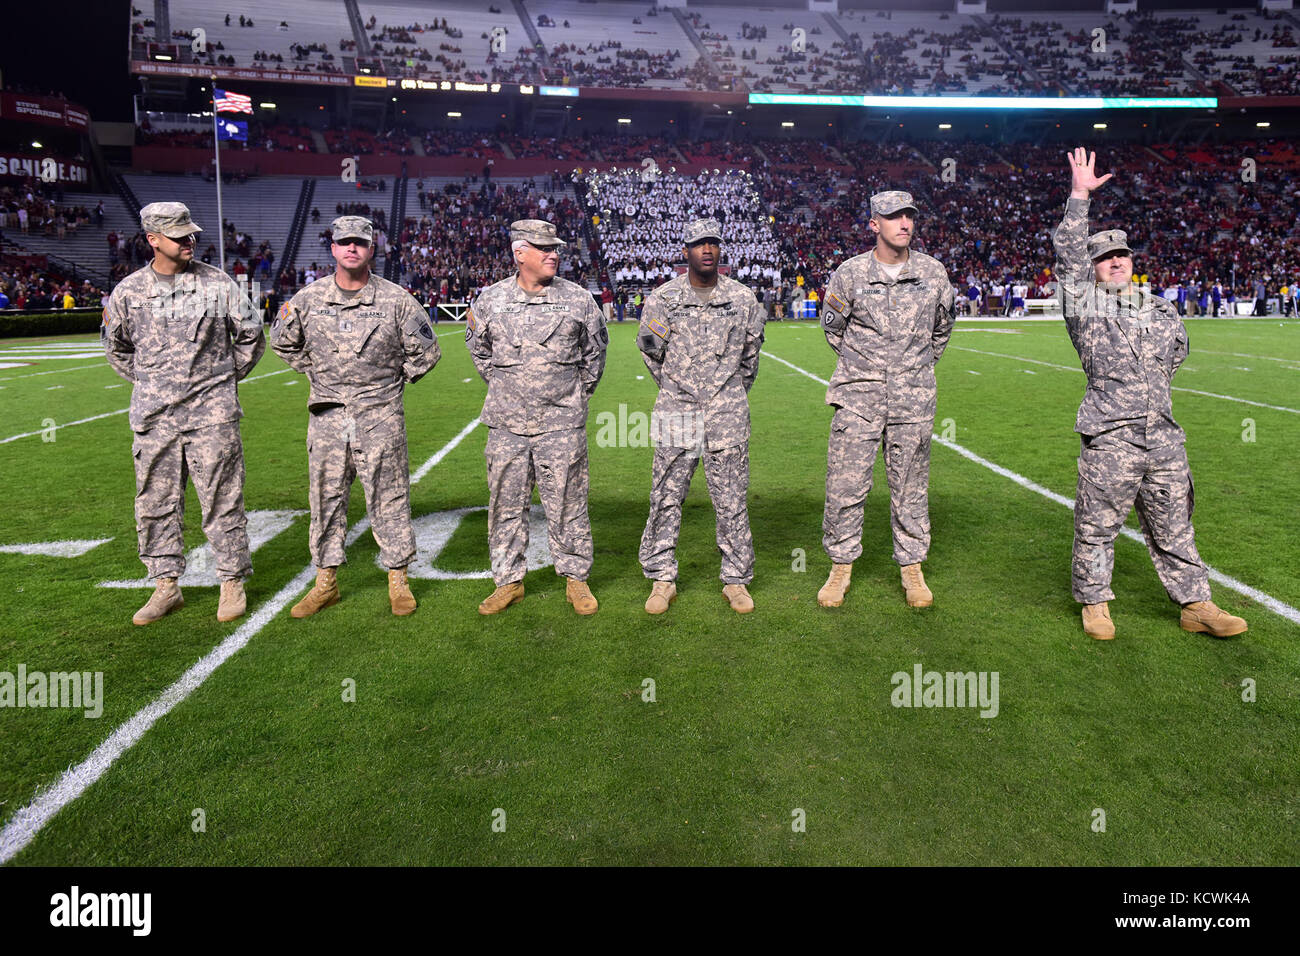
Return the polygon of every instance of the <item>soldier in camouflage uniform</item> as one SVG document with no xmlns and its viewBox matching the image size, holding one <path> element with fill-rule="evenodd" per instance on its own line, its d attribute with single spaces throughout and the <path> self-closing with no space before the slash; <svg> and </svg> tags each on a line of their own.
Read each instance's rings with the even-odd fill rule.
<svg viewBox="0 0 1300 956">
<path fill-rule="evenodd" d="M 547 519 L 550 547 L 557 573 L 566 578 L 566 598 L 578 614 L 594 614 L 599 606 L 587 583 L 594 552 L 587 506 L 588 482 L 586 423 L 589 399 L 603 374 L 608 338 L 603 316 L 589 291 L 556 275 L 560 241 L 553 223 L 524 219 L 511 224 L 512 253 L 519 271 L 483 290 L 473 304 L 467 318 L 466 343 L 475 366 L 489 386 L 481 418 L 489 430 L 486 453 L 489 488 L 489 543 L 495 590 L 479 607 L 480 614 L 495 614 L 523 598 L 532 489 L 536 483 Z"/>
<path fill-rule="evenodd" d="M 645 576 L 654 582 L 645 610 L 653 615 L 665 612 L 676 596 L 677 565 L 675 551 L 680 529 L 682 506 L 701 456 L 717 522 L 716 537 L 722 556 L 723 595 L 738 613 L 752 612 L 754 604 L 745 586 L 753 579 L 754 551 L 747 513 L 749 415 L 747 394 L 756 377 L 764 332 L 764 312 L 753 293 L 742 284 L 717 273 L 722 228 L 716 220 L 702 218 L 686 225 L 683 236 L 688 272 L 657 288 L 646 300 L 637 340 L 647 367 L 660 389 L 651 419 L 655 442 L 649 516 L 638 553 Z"/>
<path fill-rule="evenodd" d="M 423 307 L 399 286 L 370 273 L 374 233 L 372 222 L 357 216 L 342 216 L 333 221 L 331 250 L 337 264 L 336 272 L 309 285 L 283 305 L 272 327 L 272 348 L 291 367 L 306 374 L 310 381 L 308 437 L 311 556 L 318 569 L 316 585 L 291 611 L 293 618 L 305 618 L 339 601 L 336 570 L 344 562 L 348 503 L 353 479 L 360 476 L 372 529 L 384 566 L 388 568 L 390 606 L 394 615 L 410 615 L 417 607 L 405 572 L 416 551 L 410 508 L 410 478 L 403 403 L 403 387 L 422 378 L 440 359 L 440 349 Z"/>
<path fill-rule="evenodd" d="M 1180 624 L 1185 630 L 1228 636 L 1246 631 L 1246 622 L 1219 609 L 1211 600 L 1207 570 L 1195 548 L 1192 524 L 1193 487 L 1181 429 L 1171 415 L 1171 380 L 1188 353 L 1187 332 L 1171 302 L 1138 290 L 1132 282 L 1133 263 L 1125 232 L 1111 229 L 1088 237 L 1089 194 L 1114 175 L 1095 176 L 1095 156 L 1078 147 L 1070 156 L 1071 190 L 1063 219 L 1053 234 L 1059 295 L 1068 331 L 1089 381 L 1074 427 L 1081 437 L 1072 568 L 1072 594 L 1082 605 L 1084 632 L 1097 639 L 1113 639 L 1115 631 L 1109 612 L 1114 541 L 1136 501 L 1139 519 L 1154 565 L 1171 599 L 1183 606 Z"/>
<path fill-rule="evenodd" d="M 146 205 L 140 212 L 142 227 L 154 252 L 154 260 L 119 283 L 108 301 L 101 334 L 110 366 L 133 386 L 129 419 L 134 435 L 133 450 L 137 489 L 135 505 L 139 552 L 156 591 L 132 619 L 136 625 L 146 625 L 184 605 L 177 581 L 185 569 L 183 523 L 186 476 L 191 475 L 203 514 L 203 530 L 214 554 L 221 587 L 217 617 L 223 623 L 244 615 L 246 600 L 242 581 L 252 572 L 243 496 L 244 469 L 237 384 L 254 367 L 266 348 L 262 324 L 246 293 L 224 272 L 194 259 L 195 234 L 201 231 L 181 202 L 162 202 Z"/>
<path fill-rule="evenodd" d="M 822 315 L 824 334 L 839 358 L 825 401 L 834 408 L 829 444 L 822 543 L 834 566 L 817 599 L 823 607 L 839 607 L 850 584 L 852 564 L 861 553 L 864 505 L 879 444 L 884 445 L 895 561 L 899 564 L 907 602 L 912 607 L 928 607 L 934 600 L 920 569 L 930 543 L 928 488 L 931 434 L 936 406 L 935 366 L 946 347 L 954 324 L 954 291 L 943 266 L 930 256 L 910 250 L 917 208 L 908 192 L 888 191 L 872 195 L 870 226 L 877 238 L 875 249 L 845 261 L 834 273 L 826 291 Z"/>
</svg>

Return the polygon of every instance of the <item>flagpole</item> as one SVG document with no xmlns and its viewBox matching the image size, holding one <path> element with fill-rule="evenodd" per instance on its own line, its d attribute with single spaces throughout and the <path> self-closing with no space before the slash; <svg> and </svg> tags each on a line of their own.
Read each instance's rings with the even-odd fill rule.
<svg viewBox="0 0 1300 956">
<path fill-rule="evenodd" d="M 224 242 L 224 222 L 221 187 L 222 187 L 219 148 L 220 139 L 217 124 L 217 109 L 215 104 L 216 78 L 214 74 L 211 78 L 213 92 L 212 96 L 215 170 L 216 174 L 217 208 L 218 216 L 218 237 L 219 267 L 224 273 L 225 269 Z"/>
</svg>

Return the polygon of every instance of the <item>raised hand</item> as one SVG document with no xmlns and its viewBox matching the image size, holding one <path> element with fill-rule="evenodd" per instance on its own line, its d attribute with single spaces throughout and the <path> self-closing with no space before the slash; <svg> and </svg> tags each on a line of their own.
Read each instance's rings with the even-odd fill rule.
<svg viewBox="0 0 1300 956">
<path fill-rule="evenodd" d="M 1105 176 L 1097 177 L 1094 172 L 1095 160 L 1095 152 L 1090 154 L 1082 147 L 1078 147 L 1071 153 L 1067 154 L 1069 160 L 1072 180 L 1070 198 L 1087 199 L 1092 191 L 1112 178 L 1114 174 L 1109 172 Z"/>
</svg>

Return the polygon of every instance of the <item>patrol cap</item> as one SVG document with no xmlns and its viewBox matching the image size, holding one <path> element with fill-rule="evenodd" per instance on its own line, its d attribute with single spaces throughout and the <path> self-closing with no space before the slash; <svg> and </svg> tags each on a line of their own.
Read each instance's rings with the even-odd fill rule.
<svg viewBox="0 0 1300 956">
<path fill-rule="evenodd" d="M 512 241 L 525 241 L 535 246 L 542 247 L 555 247 L 566 246 L 568 243 L 558 237 L 556 227 L 553 223 L 534 219 L 513 221 L 510 226 L 510 236 Z"/>
<path fill-rule="evenodd" d="M 873 194 L 870 201 L 871 216 L 884 216 L 891 215 L 905 209 L 910 209 L 915 213 L 919 212 L 911 194 L 905 191 L 891 190 Z"/>
<path fill-rule="evenodd" d="M 715 219 L 708 218 L 694 220 L 688 223 L 683 230 L 683 244 L 687 245 L 708 238 L 717 239 L 720 245 L 722 238 L 721 224 Z"/>
<path fill-rule="evenodd" d="M 373 241 L 374 227 L 370 220 L 360 216 L 350 215 L 337 217 L 332 223 L 332 238 L 335 243 L 351 238 L 365 239 L 368 243 Z"/>
<path fill-rule="evenodd" d="M 1132 251 L 1128 246 L 1126 232 L 1119 230 L 1107 230 L 1095 234 L 1088 239 L 1088 252 L 1091 259 L 1095 260 L 1110 252 L 1121 250 L 1131 257 Z"/>
<path fill-rule="evenodd" d="M 189 209 L 181 202 L 155 202 L 144 206 L 140 211 L 140 218 L 143 231 L 176 239 L 180 239 L 202 231 L 192 220 Z"/>
</svg>

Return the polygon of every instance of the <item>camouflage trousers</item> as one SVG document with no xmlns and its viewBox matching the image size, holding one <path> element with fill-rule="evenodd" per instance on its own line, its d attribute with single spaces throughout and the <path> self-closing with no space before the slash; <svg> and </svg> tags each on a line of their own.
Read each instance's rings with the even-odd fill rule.
<svg viewBox="0 0 1300 956">
<path fill-rule="evenodd" d="M 1158 575 L 1171 599 L 1180 604 L 1211 599 L 1207 570 L 1195 547 L 1191 517 L 1194 504 L 1194 490 L 1185 448 L 1180 443 L 1147 450 L 1122 440 L 1083 436 L 1078 464 L 1078 481 L 1075 505 L 1075 533 L 1072 563 L 1072 594 L 1079 603 L 1094 604 L 1115 599 L 1110 586 L 1114 556 L 1114 542 L 1135 503 L 1142 531 Z"/>
<path fill-rule="evenodd" d="M 848 409 L 840 407 L 833 416 L 829 442 L 822 545 L 834 564 L 848 564 L 860 557 L 865 501 L 872 486 L 872 474 L 878 447 L 883 441 L 887 483 L 889 488 L 894 561 L 903 566 L 923 562 L 930 546 L 930 524 L 928 512 L 928 489 L 932 420 L 918 423 L 886 424 L 869 422 Z"/>
<path fill-rule="evenodd" d="M 336 567 L 346 563 L 345 544 L 349 500 L 354 479 L 360 477 L 372 532 L 380 551 L 380 562 L 387 568 L 404 568 L 414 559 L 416 549 L 410 509 L 410 479 L 404 417 L 400 407 L 394 412 L 372 413 L 363 419 L 355 419 L 343 406 L 335 406 L 311 412 L 308 425 L 309 497 L 311 516 L 309 543 L 313 563 L 318 567 Z"/>
<path fill-rule="evenodd" d="M 490 428 L 485 452 L 489 490 L 489 544 L 493 577 L 497 586 L 522 580 L 526 573 L 530 507 L 533 487 L 537 488 L 546 517 L 550 549 L 557 574 L 585 582 L 593 563 L 593 541 L 588 510 L 588 458 L 586 428 L 565 429 L 531 436 L 518 435 L 502 427 Z"/>
<path fill-rule="evenodd" d="M 160 426 L 135 434 L 132 448 L 136 480 L 135 512 L 139 553 L 151 579 L 181 576 L 185 569 L 183 526 L 186 479 L 191 476 L 202 511 L 202 528 L 214 555 L 219 580 L 239 580 L 250 575 L 252 570 L 243 494 L 245 471 L 238 419 L 185 431 L 177 431 Z"/>
<path fill-rule="evenodd" d="M 749 476 L 748 442 L 715 452 L 657 446 L 654 451 L 649 516 L 640 544 L 639 559 L 646 577 L 652 580 L 675 581 L 679 572 L 675 552 L 680 530 L 682 507 L 698 462 L 703 459 L 705 476 L 716 517 L 716 542 L 722 557 L 720 578 L 726 584 L 749 584 L 753 578 L 755 557 L 747 510 L 747 492 Z"/>
</svg>

